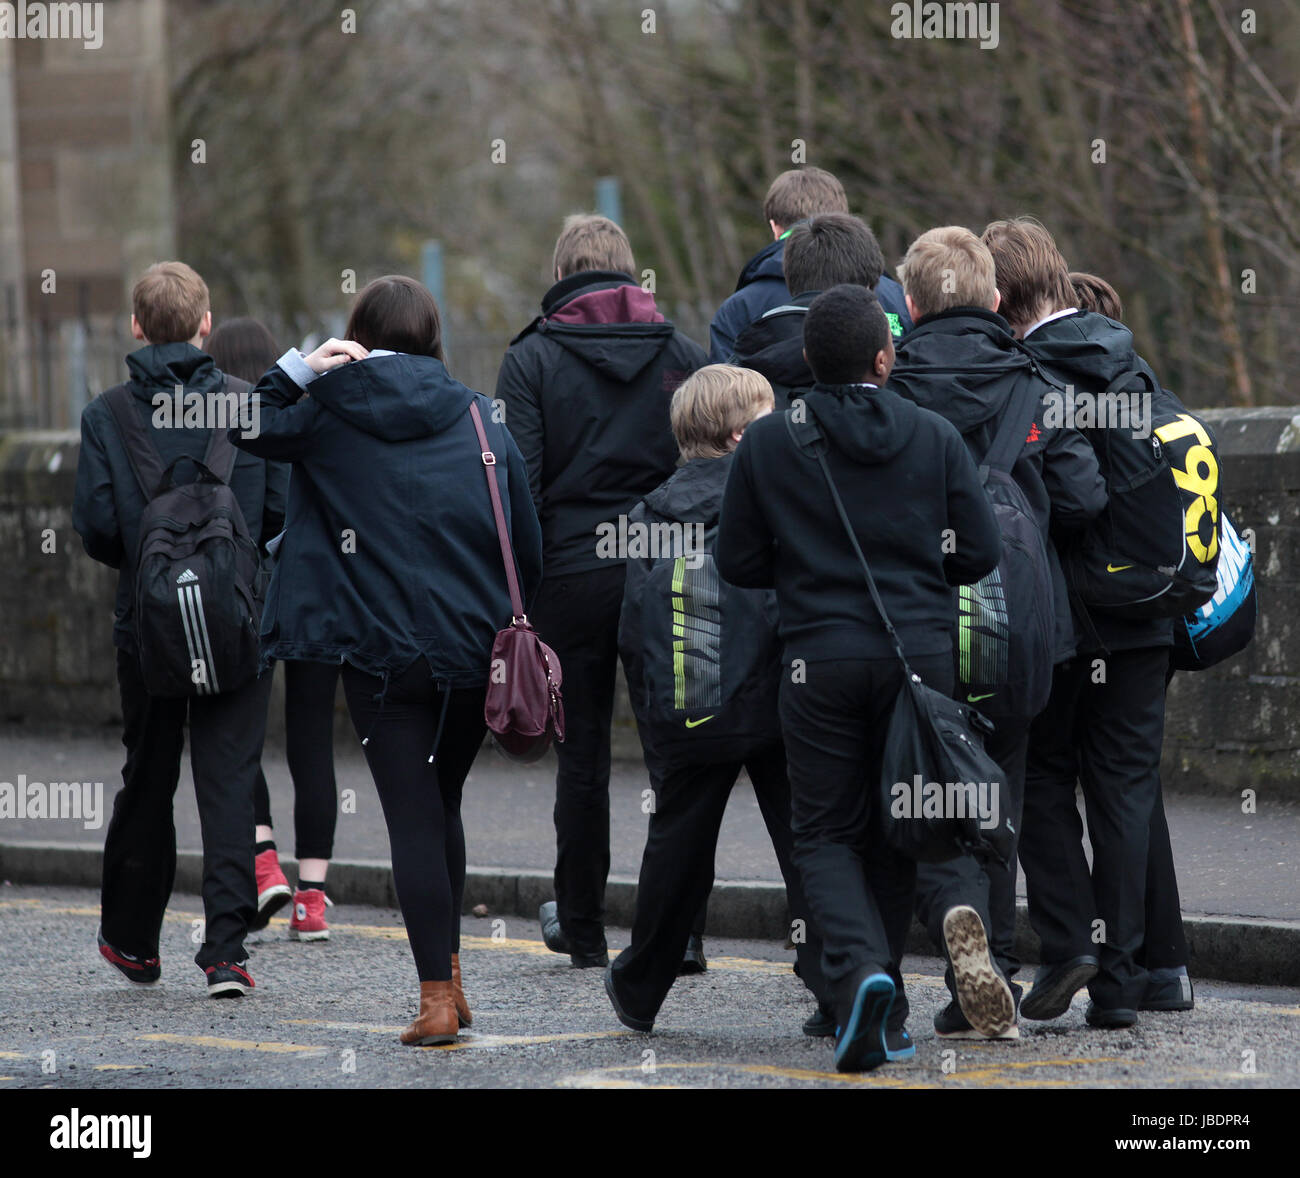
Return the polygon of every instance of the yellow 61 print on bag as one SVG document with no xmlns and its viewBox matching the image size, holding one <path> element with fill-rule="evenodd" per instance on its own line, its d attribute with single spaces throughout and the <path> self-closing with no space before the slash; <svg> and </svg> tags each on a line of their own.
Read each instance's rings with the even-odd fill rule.
<svg viewBox="0 0 1300 1178">
<path fill-rule="evenodd" d="M 1173 420 L 1152 431 L 1162 444 L 1167 447 L 1190 436 L 1196 437 L 1196 443 L 1186 447 L 1180 467 L 1174 454 L 1170 454 L 1170 463 L 1175 482 L 1182 492 L 1187 503 L 1184 520 L 1188 547 L 1197 560 L 1205 564 L 1214 560 L 1218 552 L 1218 500 L 1219 466 L 1213 451 L 1213 441 L 1201 423 L 1186 413 L 1181 413 Z"/>
</svg>

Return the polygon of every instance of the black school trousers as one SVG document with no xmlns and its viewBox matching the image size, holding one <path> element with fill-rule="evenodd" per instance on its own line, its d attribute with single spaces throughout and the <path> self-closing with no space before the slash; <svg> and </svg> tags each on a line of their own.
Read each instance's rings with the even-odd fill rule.
<svg viewBox="0 0 1300 1178">
<path fill-rule="evenodd" d="M 117 672 L 124 719 L 123 742 L 127 751 L 122 788 L 116 796 L 105 839 L 101 896 L 103 937 L 118 950 L 145 957 L 157 956 L 164 912 L 175 880 L 176 844 L 173 809 L 188 718 L 192 772 L 200 821 L 203 852 L 202 896 L 205 916 L 204 937 L 194 960 L 201 967 L 246 960 L 244 939 L 256 906 L 253 845 L 253 793 L 265 732 L 271 676 L 267 673 L 236 689 L 215 695 L 174 699 L 152 696 L 146 691 L 136 653 L 118 649 Z"/>
<path fill-rule="evenodd" d="M 451 980 L 451 954 L 459 952 L 466 860 L 461 808 L 463 785 L 487 732 L 484 717 L 485 687 L 451 689 L 433 680 L 427 660 L 420 656 L 405 671 L 391 676 L 385 688 L 383 679 L 344 664 L 342 678 L 349 711 L 374 780 L 388 829 L 394 885 L 420 982 Z"/>
<path fill-rule="evenodd" d="M 792 796 L 793 856 L 816 928 L 823 939 L 823 974 L 833 1003 L 843 1005 L 846 985 L 857 968 L 867 967 L 891 975 L 898 990 L 890 1022 L 898 1026 L 907 1010 L 900 965 L 912 917 L 916 864 L 890 849 L 883 839 L 878 813 L 884 742 L 888 721 L 903 679 L 896 657 L 877 659 L 849 659 L 787 664 L 780 692 L 780 710 Z M 911 658 L 912 669 L 932 688 L 950 693 L 953 683 L 952 655 L 948 652 Z"/>
<path fill-rule="evenodd" d="M 1088 990 L 1100 1007 L 1137 1009 L 1147 980 L 1138 959 L 1145 937 L 1149 845 L 1160 791 L 1159 763 L 1163 736 L 1167 647 L 1113 652 L 1105 659 L 1081 656 L 1057 668 L 1048 705 L 1031 726 L 1019 860 L 1025 872 L 1030 920 L 1042 943 L 1042 961 L 1049 964 L 1086 954 L 1098 956 L 1101 968 Z M 1082 787 L 1093 854 L 1091 873 L 1083 850 L 1083 831 L 1075 800 L 1076 780 Z"/>
<path fill-rule="evenodd" d="M 784 747 L 778 743 L 736 762 L 652 768 L 654 808 L 650 816 L 638 885 L 631 943 L 613 963 L 621 1000 L 632 1016 L 653 1021 L 676 978 L 688 940 L 714 882 L 716 847 L 727 802 L 742 768 L 748 772 L 786 887 L 800 976 L 815 998 L 824 996 L 820 962 L 822 950 L 792 860 L 790 792 Z"/>
<path fill-rule="evenodd" d="M 554 746 L 558 763 L 554 817 L 557 849 L 554 882 L 558 919 L 574 953 L 597 956 L 606 950 L 604 930 L 605 890 L 610 867 L 609 794 L 611 727 L 618 660 L 617 635 L 626 571 L 621 562 L 598 570 L 543 578 L 531 616 L 544 641 L 556 652 L 562 668 L 566 739 Z"/>
</svg>

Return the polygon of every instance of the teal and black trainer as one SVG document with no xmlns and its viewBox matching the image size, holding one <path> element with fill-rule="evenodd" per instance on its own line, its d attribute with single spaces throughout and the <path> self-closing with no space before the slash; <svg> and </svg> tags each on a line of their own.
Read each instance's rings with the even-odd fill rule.
<svg viewBox="0 0 1300 1178">
<path fill-rule="evenodd" d="M 835 1050 L 835 1065 L 839 1072 L 857 1072 L 873 1070 L 890 1058 L 885 1040 L 885 1028 L 895 995 L 894 981 L 887 975 L 864 968 L 854 974 L 850 988 L 853 997 L 840 1031 Z"/>
</svg>

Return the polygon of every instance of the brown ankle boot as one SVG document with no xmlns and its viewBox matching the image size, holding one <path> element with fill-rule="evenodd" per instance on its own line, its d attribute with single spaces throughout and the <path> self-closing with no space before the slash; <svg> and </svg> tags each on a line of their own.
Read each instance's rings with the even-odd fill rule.
<svg viewBox="0 0 1300 1178">
<path fill-rule="evenodd" d="M 467 1028 L 472 1025 L 472 1015 L 463 991 L 459 959 L 459 954 L 451 954 L 452 983 L 456 1010 L 460 1027 Z"/>
<path fill-rule="evenodd" d="M 420 1008 L 418 1017 L 401 1033 L 400 1040 L 405 1045 L 428 1045 L 454 1042 L 457 1037 L 458 1025 L 452 981 L 423 981 L 420 985 Z"/>
</svg>

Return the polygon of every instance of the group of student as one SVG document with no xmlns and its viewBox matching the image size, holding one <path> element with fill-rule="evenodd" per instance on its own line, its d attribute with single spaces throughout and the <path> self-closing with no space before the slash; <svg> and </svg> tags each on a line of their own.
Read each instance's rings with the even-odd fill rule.
<svg viewBox="0 0 1300 1178">
<path fill-rule="evenodd" d="M 180 262 L 151 266 L 134 289 L 129 381 L 85 409 L 73 521 L 91 556 L 121 570 L 115 624 L 127 757 L 106 838 L 99 952 L 136 985 L 159 980 L 158 938 L 176 861 L 172 808 L 187 717 L 204 846 L 205 939 L 196 956 L 214 998 L 251 991 L 244 937 L 292 901 L 291 937 L 327 938 L 324 885 L 334 837 L 333 698 L 340 677 L 390 834 L 394 882 L 420 980 L 420 1008 L 402 1043 L 447 1043 L 473 1021 L 460 975 L 459 938 L 466 860 L 460 793 L 483 738 L 492 639 L 512 613 L 483 465 L 496 477 L 526 614 L 562 664 L 566 737 L 557 745 L 555 899 L 540 911 L 544 942 L 578 968 L 600 967 L 618 1020 L 647 1033 L 678 974 L 707 970 L 702 937 L 723 810 L 742 769 L 752 783 L 787 889 L 797 973 L 817 1004 L 802 1031 L 835 1039 L 835 1066 L 853 1072 L 914 1055 L 900 962 L 914 914 L 945 953 L 950 1002 L 934 1019 L 939 1037 L 1015 1039 L 1020 1018 L 1059 1018 L 1086 984 L 1090 1026 L 1131 1027 L 1142 1010 L 1188 1010 L 1193 1000 L 1158 771 L 1173 622 L 1087 614 L 1068 592 L 1060 554 L 1108 502 L 1093 442 L 1047 412 L 1061 386 L 1100 392 L 1119 373 L 1143 368 L 1114 290 L 1099 277 L 1071 273 L 1047 229 L 1029 218 L 926 231 L 911 244 L 894 281 L 873 235 L 829 172 L 806 166 L 775 178 L 762 209 L 774 240 L 750 262 L 712 322 L 709 354 L 675 328 L 641 284 L 624 230 L 599 215 L 570 216 L 558 240 L 539 316 L 508 345 L 492 402 L 448 373 L 434 297 L 409 277 L 380 277 L 359 293 L 343 338 L 281 355 L 260 323 L 234 320 L 212 333 L 206 285 Z M 980 469 L 1012 408 L 1032 401 L 1032 417 L 1010 465 L 1049 557 L 1053 614 L 1051 695 L 1040 714 L 999 718 L 987 747 L 1000 768 L 1043 960 L 1022 1005 L 1015 946 L 1016 870 L 966 856 L 917 865 L 886 844 L 878 811 L 885 728 L 904 674 L 828 491 L 791 425 L 811 419 L 825 438 L 827 463 L 911 669 L 931 688 L 954 692 L 958 592 L 997 568 L 1003 542 Z M 151 694 L 142 678 L 136 554 L 150 497 L 121 426 L 124 402 L 151 431 L 162 465 L 214 461 L 216 428 L 162 428 L 152 421 L 153 397 L 178 385 L 202 393 L 234 389 L 257 409 L 257 430 L 234 428 L 227 482 L 270 577 L 260 615 L 260 672 L 227 689 L 176 698 Z M 618 662 L 623 663 L 653 794 L 630 946 L 610 964 L 605 934 L 611 726 Z M 261 759 L 272 661 L 286 663 L 286 723 L 300 879 L 292 890 L 278 862 Z M 697 539 L 693 547 L 613 550 L 601 539 L 620 527 Z M 1086 860 L 1075 785 L 1082 784 L 1093 858 Z M 472 404 L 484 423 L 490 455 L 476 437 Z"/>
</svg>

